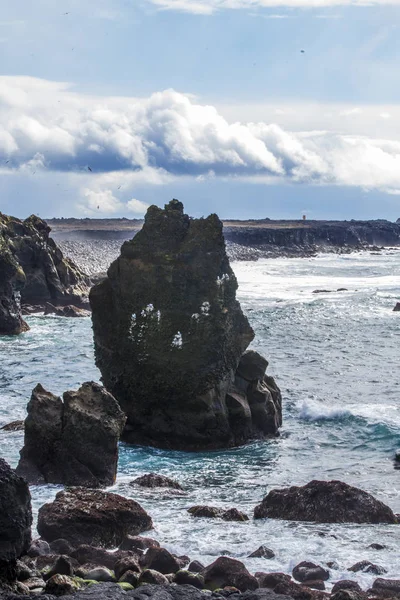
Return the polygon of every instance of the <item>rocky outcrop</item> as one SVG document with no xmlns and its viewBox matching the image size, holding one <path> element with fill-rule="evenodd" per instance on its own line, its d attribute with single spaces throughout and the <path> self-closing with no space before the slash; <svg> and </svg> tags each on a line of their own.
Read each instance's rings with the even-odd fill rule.
<svg viewBox="0 0 400 600">
<path fill-rule="evenodd" d="M 72 261 L 63 256 L 61 251 L 50 237 L 50 227 L 38 217 L 33 215 L 24 221 L 0 213 L 0 334 L 17 334 L 29 329 L 21 316 L 21 304 L 43 305 L 47 302 L 60 306 L 72 305 L 84 308 L 87 304 L 90 280 Z"/>
<path fill-rule="evenodd" d="M 322 523 L 384 523 L 393 524 L 397 523 L 397 518 L 390 508 L 366 492 L 339 481 L 318 481 L 314 480 L 304 486 L 272 490 L 254 510 L 254 519 L 269 518 L 302 521 L 310 521 Z"/>
<path fill-rule="evenodd" d="M 135 535 L 152 528 L 152 519 L 140 505 L 136 502 L 118 495 L 97 490 L 88 490 L 81 488 L 72 488 L 66 491 L 59 492 L 52 503 L 48 503 L 41 507 L 39 511 L 37 528 L 41 537 L 49 542 L 61 538 L 65 539 L 75 546 L 82 544 L 96 545 L 107 548 L 113 548 L 119 545 L 127 535 Z"/>
<path fill-rule="evenodd" d="M 31 528 L 32 522 L 31 499 L 29 489 L 27 483 L 15 473 L 4 460 L 0 458 L 0 586 L 2 580 L 13 580 L 16 575 L 16 561 L 20 556 L 28 551 L 31 543 Z"/>
<path fill-rule="evenodd" d="M 69 391 L 65 392 L 62 399 L 47 391 L 39 384 L 35 387 L 27 407 L 28 414 L 25 421 L 25 440 L 17 470 L 30 484 L 45 483 L 58 483 L 75 486 L 102 487 L 114 484 L 117 470 L 118 454 L 118 442 L 125 423 L 125 417 L 116 400 L 101 386 L 93 382 L 86 382 L 77 392 Z"/>
<path fill-rule="evenodd" d="M 236 299 L 237 282 L 226 254 L 221 222 L 215 214 L 203 219 L 190 219 L 183 211 L 183 205 L 174 199 L 163 210 L 153 206 L 148 210 L 142 230 L 130 241 L 123 244 L 120 257 L 109 267 L 107 279 L 92 288 L 90 295 L 94 334 L 96 363 L 102 373 L 104 384 L 117 399 L 128 417 L 125 439 L 130 442 L 190 450 L 233 446 L 253 438 L 276 435 L 281 419 L 281 399 L 276 383 L 258 368 L 258 380 L 235 375 L 242 356 L 255 335 Z"/>
</svg>

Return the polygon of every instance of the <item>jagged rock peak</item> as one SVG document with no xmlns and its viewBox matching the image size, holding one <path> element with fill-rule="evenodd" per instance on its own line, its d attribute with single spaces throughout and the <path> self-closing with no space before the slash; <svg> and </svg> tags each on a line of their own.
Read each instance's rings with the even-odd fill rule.
<svg viewBox="0 0 400 600">
<path fill-rule="evenodd" d="M 247 391 L 255 383 L 242 380 L 241 389 L 234 388 L 234 398 L 226 398 L 234 383 L 236 370 L 244 352 L 254 337 L 254 333 L 236 298 L 237 281 L 227 258 L 221 222 L 216 214 L 200 219 L 191 219 L 184 211 L 182 203 L 174 199 L 162 209 L 152 205 L 147 212 L 143 228 L 133 239 L 122 246 L 120 257 L 109 267 L 107 279 L 93 288 L 90 294 L 97 366 L 101 369 L 104 384 L 120 403 L 128 418 L 125 436 L 128 441 L 166 447 L 193 449 L 230 446 L 264 434 L 275 434 L 280 417 L 280 391 L 269 391 L 262 375 L 259 386 L 256 413 L 267 412 L 269 416 L 274 415 L 274 424 L 266 427 L 265 418 L 261 428 L 253 421 Z M 264 407 L 267 395 L 275 406 Z"/>
</svg>

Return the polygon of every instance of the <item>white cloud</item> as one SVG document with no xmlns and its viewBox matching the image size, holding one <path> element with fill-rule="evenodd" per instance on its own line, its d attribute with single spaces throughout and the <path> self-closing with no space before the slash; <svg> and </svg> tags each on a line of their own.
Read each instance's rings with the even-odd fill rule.
<svg viewBox="0 0 400 600">
<path fill-rule="evenodd" d="M 147 210 L 149 206 L 149 205 L 142 201 L 136 199 L 132 199 L 128 201 L 126 205 L 129 211 L 137 215 L 143 216 Z"/>
<path fill-rule="evenodd" d="M 318 8 L 348 6 L 362 7 L 369 6 L 400 5 L 400 0 L 148 0 L 148 2 L 164 10 L 172 10 L 202 15 L 210 15 L 219 10 L 236 9 L 247 9 L 268 8 L 284 7 L 293 8 Z"/>
<path fill-rule="evenodd" d="M 40 169 L 40 176 L 49 171 L 66 173 L 81 190 L 80 209 L 92 212 L 115 213 L 124 209 L 141 214 L 147 207 L 135 198 L 135 186 L 143 182 L 160 184 L 184 177 L 203 179 L 223 177 L 252 178 L 261 181 L 348 185 L 387 191 L 400 189 L 400 106 L 365 107 L 309 105 L 307 109 L 294 105 L 261 107 L 259 111 L 246 107 L 253 119 L 260 113 L 266 117 L 255 122 L 230 122 L 222 115 L 226 110 L 198 103 L 194 98 L 171 90 L 156 93 L 147 98 L 93 97 L 73 93 L 67 84 L 21 77 L 0 77 L 0 167 L 8 172 L 33 174 L 33 170 Z M 390 119 L 380 116 L 389 113 Z"/>
</svg>

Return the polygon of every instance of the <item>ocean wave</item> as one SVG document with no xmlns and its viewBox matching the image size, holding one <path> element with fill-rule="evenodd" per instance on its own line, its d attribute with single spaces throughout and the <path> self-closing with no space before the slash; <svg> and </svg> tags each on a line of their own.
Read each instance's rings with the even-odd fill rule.
<svg viewBox="0 0 400 600">
<path fill-rule="evenodd" d="M 304 400 L 299 408 L 298 416 L 302 420 L 310 422 L 346 420 L 350 418 L 358 418 L 358 416 L 353 414 L 349 409 L 337 408 L 332 408 L 325 405 L 320 402 L 316 402 L 311 400 Z"/>
</svg>

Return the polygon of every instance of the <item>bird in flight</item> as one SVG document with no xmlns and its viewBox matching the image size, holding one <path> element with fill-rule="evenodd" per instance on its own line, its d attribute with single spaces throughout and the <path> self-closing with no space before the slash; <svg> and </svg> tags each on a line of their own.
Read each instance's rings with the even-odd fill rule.
<svg viewBox="0 0 400 600">
<path fill-rule="evenodd" d="M 88 169 L 91 173 L 92 171 L 92 170 L 90 166 L 88 166 Z"/>
<path fill-rule="evenodd" d="M 302 48 L 301 53 L 305 53 L 305 49 L 304 51 Z"/>
</svg>

